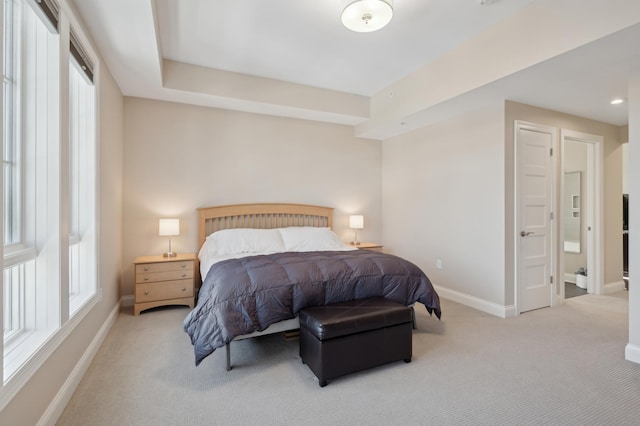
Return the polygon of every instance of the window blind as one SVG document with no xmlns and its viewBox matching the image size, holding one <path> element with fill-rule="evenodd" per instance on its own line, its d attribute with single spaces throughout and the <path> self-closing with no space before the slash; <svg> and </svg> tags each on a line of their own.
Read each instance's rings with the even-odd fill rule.
<svg viewBox="0 0 640 426">
<path fill-rule="evenodd" d="M 89 59 L 77 37 L 71 29 L 70 36 L 70 52 L 77 62 L 91 83 L 93 83 L 93 65 Z"/>
<path fill-rule="evenodd" d="M 57 3 L 53 0 L 36 0 L 37 5 L 52 26 L 52 28 L 57 34 L 58 30 L 59 12 L 59 7 Z"/>
</svg>

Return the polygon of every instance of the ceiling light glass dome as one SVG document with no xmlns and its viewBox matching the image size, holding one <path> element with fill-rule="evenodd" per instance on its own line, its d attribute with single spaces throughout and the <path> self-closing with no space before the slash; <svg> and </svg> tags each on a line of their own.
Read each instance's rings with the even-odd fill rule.
<svg viewBox="0 0 640 426">
<path fill-rule="evenodd" d="M 342 13 L 342 23 L 349 29 L 356 32 L 370 32 L 378 30 L 387 25 L 391 20 L 393 16 L 393 9 L 391 0 L 359 0 L 355 1 L 348 1 Z"/>
</svg>

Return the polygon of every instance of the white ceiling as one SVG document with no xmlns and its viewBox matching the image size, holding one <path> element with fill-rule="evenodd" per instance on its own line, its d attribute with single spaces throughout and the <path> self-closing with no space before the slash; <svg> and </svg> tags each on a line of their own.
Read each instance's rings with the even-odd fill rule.
<svg viewBox="0 0 640 426">
<path fill-rule="evenodd" d="M 167 59 L 178 62 L 358 95 L 371 96 L 524 7 L 535 0 L 487 0 L 484 5 L 478 0 L 394 0 L 394 18 L 388 26 L 375 33 L 355 33 L 343 27 L 339 18 L 343 0 L 122 0 L 74 0 L 73 2 L 124 95 L 185 102 L 224 108 L 243 109 L 241 102 L 163 87 L 163 60 Z M 510 76 L 436 108 L 431 119 L 457 103 L 473 104 L 475 97 L 509 99 L 619 125 L 628 122 L 626 103 L 613 108 L 608 101 L 615 96 L 626 97 L 628 69 L 639 62 L 637 44 L 640 28 L 630 30 Z M 256 112 L 269 113 L 269 105 L 263 105 L 264 109 Z M 384 137 L 408 130 L 399 128 Z M 354 123 L 336 118 L 335 122 Z M 422 122 L 413 117 L 414 126 Z"/>
<path fill-rule="evenodd" d="M 162 55 L 167 59 L 345 92 L 370 96 L 510 14 L 533 0 L 505 0 L 490 6 L 481 6 L 479 0 L 448 0 L 444 1 L 396 0 L 394 17 L 386 28 L 374 33 L 356 33 L 345 28 L 340 21 L 341 0 L 275 0 L 223 1 L 195 0 L 189 1 L 157 0 L 157 9 Z"/>
</svg>

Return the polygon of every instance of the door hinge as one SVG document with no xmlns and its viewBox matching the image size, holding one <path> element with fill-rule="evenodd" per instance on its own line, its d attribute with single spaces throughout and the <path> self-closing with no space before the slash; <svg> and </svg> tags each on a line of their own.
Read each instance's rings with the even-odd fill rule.
<svg viewBox="0 0 640 426">
<path fill-rule="evenodd" d="M 553 156 L 553 148 L 550 148 L 550 156 Z"/>
<path fill-rule="evenodd" d="M 553 284 L 553 276 L 550 276 L 550 284 Z"/>
<path fill-rule="evenodd" d="M 550 220 L 553 220 L 554 219 L 554 215 L 553 212 L 550 212 Z"/>
</svg>

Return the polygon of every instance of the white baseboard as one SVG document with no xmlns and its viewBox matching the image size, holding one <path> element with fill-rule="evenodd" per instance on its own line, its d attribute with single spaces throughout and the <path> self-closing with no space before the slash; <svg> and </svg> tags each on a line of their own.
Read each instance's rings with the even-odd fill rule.
<svg viewBox="0 0 640 426">
<path fill-rule="evenodd" d="M 634 345 L 630 343 L 628 343 L 625 348 L 625 359 L 632 362 L 640 364 L 640 346 Z"/>
<path fill-rule="evenodd" d="M 565 273 L 564 276 L 564 280 L 565 282 L 569 282 L 575 284 L 576 282 L 576 277 L 574 273 Z"/>
<path fill-rule="evenodd" d="M 121 307 L 130 307 L 134 306 L 135 302 L 135 296 L 133 295 L 126 295 L 121 297 L 120 302 Z"/>
<path fill-rule="evenodd" d="M 97 352 L 117 318 L 120 308 L 120 304 L 116 304 L 107 319 L 91 342 L 65 382 L 60 389 L 38 422 L 38 426 L 42 426 L 55 425 L 56 423 L 90 365 Z"/>
<path fill-rule="evenodd" d="M 609 283 L 604 284 L 603 294 L 609 294 L 617 292 L 624 290 L 625 286 L 625 284 L 623 280 L 615 282 Z"/>
<path fill-rule="evenodd" d="M 515 317 L 516 315 L 514 305 L 503 306 L 483 299 L 453 290 L 438 286 L 434 286 L 439 296 L 490 314 L 503 318 Z"/>
</svg>

